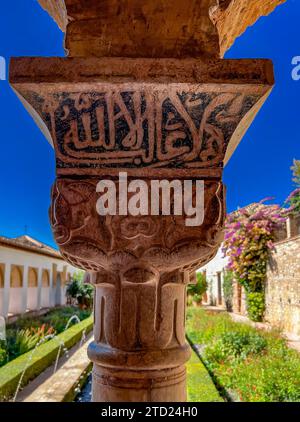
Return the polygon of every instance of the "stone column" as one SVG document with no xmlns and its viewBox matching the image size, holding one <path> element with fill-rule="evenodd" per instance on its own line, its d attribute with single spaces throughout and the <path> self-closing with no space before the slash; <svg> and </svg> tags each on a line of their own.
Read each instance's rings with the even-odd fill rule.
<svg viewBox="0 0 300 422">
<path fill-rule="evenodd" d="M 228 46 L 223 43 L 230 29 L 230 44 L 245 28 L 233 29 L 228 23 L 230 16 L 229 3 L 212 8 L 213 2 L 198 2 L 188 0 L 188 5 L 178 1 L 128 0 L 124 9 L 113 0 L 108 7 L 97 1 L 70 0 L 58 2 L 43 0 L 42 5 L 52 14 L 66 34 L 66 46 L 69 52 L 69 58 L 13 58 L 10 73 L 11 84 L 56 151 L 56 180 L 53 187 L 50 219 L 56 241 L 64 258 L 73 265 L 91 273 L 95 288 L 95 339 L 89 349 L 89 356 L 94 363 L 93 376 L 93 401 L 184 401 L 186 397 L 185 363 L 190 355 L 184 332 L 186 286 L 195 270 L 214 257 L 222 240 L 225 207 L 222 169 L 270 92 L 274 82 L 271 62 L 266 60 L 221 60 L 221 56 Z M 193 184 L 190 199 L 197 196 L 196 181 L 204 182 L 204 218 L 201 226 L 186 225 L 187 213 L 164 215 L 161 209 L 156 213 L 141 211 L 127 216 L 123 207 L 133 196 L 133 191 L 128 193 L 118 178 L 120 173 L 126 174 L 128 184 L 133 182 L 142 189 L 151 187 L 152 180 Z M 116 212 L 103 216 L 97 212 L 100 195 L 99 180 L 115 185 L 117 202 L 123 204 Z M 240 15 L 246 14 L 252 24 L 259 15 L 259 8 L 248 14 L 248 9 L 236 1 Z M 268 13 L 282 0 L 277 0 L 263 10 Z M 174 206 L 174 194 L 170 200 Z"/>
<path fill-rule="evenodd" d="M 40 310 L 42 306 L 41 301 L 42 303 L 42 274 L 43 270 L 42 268 L 38 268 L 38 276 L 37 299 L 37 310 Z"/>
<path fill-rule="evenodd" d="M 244 287 L 242 285 L 241 290 L 241 308 L 240 313 L 245 316 L 247 315 L 247 297 L 246 292 Z"/>
<path fill-rule="evenodd" d="M 233 285 L 233 312 L 238 314 L 241 313 L 241 291 L 242 287 L 240 283 L 235 279 L 234 278 Z"/>
<path fill-rule="evenodd" d="M 26 313 L 27 309 L 28 293 L 28 271 L 29 269 L 27 265 L 24 265 L 23 268 L 22 290 L 22 314 Z"/>
<path fill-rule="evenodd" d="M 75 266 L 93 272 L 93 279 L 96 286 L 95 303 L 95 341 L 90 348 L 89 355 L 94 364 L 93 401 L 158 401 L 183 401 L 186 397 L 184 364 L 189 356 L 189 349 L 185 341 L 184 329 L 185 311 L 185 289 L 191 273 L 215 256 L 221 241 L 225 207 L 221 176 L 224 157 L 232 152 L 257 109 L 266 97 L 272 85 L 272 69 L 269 62 L 231 61 L 200 62 L 191 60 L 184 62 L 173 60 L 132 60 L 127 63 L 120 59 L 14 59 L 13 85 L 28 107 L 35 110 L 35 117 L 54 146 L 57 158 L 57 179 L 53 187 L 50 218 L 56 241 L 65 259 Z M 137 178 L 142 185 L 150 190 L 152 180 L 177 180 L 183 185 L 187 180 L 194 181 L 192 195 L 196 195 L 195 182 L 201 180 L 204 184 L 204 222 L 199 226 L 187 226 L 185 215 L 150 215 L 130 215 L 119 211 L 114 215 L 99 216 L 97 212 L 97 204 L 100 197 L 98 185 L 100 180 L 115 182 L 118 205 L 126 191 L 118 178 L 120 172 L 127 175 L 127 185 Z M 248 74 L 248 84 L 233 75 Z M 30 68 L 37 72 L 25 81 Z M 116 71 L 119 75 L 112 84 L 109 80 Z M 213 77 L 209 75 L 209 69 L 214 69 Z M 127 82 L 130 74 L 135 82 Z"/>
<path fill-rule="evenodd" d="M 288 217 L 286 221 L 287 237 L 289 239 L 293 237 L 298 235 L 298 226 L 299 222 L 295 216 L 292 215 L 288 216 Z"/>
<path fill-rule="evenodd" d="M 57 268 L 57 264 L 52 264 L 52 267 L 50 277 L 50 307 L 54 307 L 56 304 L 56 295 L 57 277 L 57 273 L 58 275 Z"/>
<path fill-rule="evenodd" d="M 7 318 L 9 310 L 10 295 L 10 291 L 11 285 L 10 287 L 11 269 L 11 265 L 10 263 L 6 263 L 5 265 L 4 276 L 4 282 L 3 301 L 3 307 L 2 305 L 3 314 L 4 318 Z"/>
<path fill-rule="evenodd" d="M 144 268 L 134 268 L 123 274 L 114 273 L 108 274 L 98 273 L 96 280 L 95 303 L 95 340 L 89 348 L 89 357 L 94 362 L 93 377 L 93 401 L 186 401 L 186 376 L 185 363 L 191 354 L 185 340 L 185 282 L 183 273 L 166 274 L 161 276 Z"/>
</svg>

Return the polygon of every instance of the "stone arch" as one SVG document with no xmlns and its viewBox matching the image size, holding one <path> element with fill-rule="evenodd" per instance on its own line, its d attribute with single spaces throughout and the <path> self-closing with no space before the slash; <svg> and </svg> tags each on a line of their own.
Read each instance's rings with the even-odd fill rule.
<svg viewBox="0 0 300 422">
<path fill-rule="evenodd" d="M 49 287 L 50 285 L 50 277 L 49 270 L 45 270 L 45 268 L 42 272 L 42 285 L 43 289 L 45 287 Z"/>
<path fill-rule="evenodd" d="M 36 268 L 30 267 L 28 269 L 28 285 L 27 304 L 27 308 L 30 310 L 36 310 L 38 307 L 38 271 Z"/>
<path fill-rule="evenodd" d="M 30 267 L 28 271 L 28 287 L 38 287 L 38 274 L 36 269 L 31 267 Z"/>
<path fill-rule="evenodd" d="M 61 274 L 61 286 L 64 287 L 67 283 L 67 266 L 64 266 L 62 271 Z"/>
<path fill-rule="evenodd" d="M 8 312 L 11 314 L 18 314 L 22 313 L 23 309 L 23 296 L 22 292 L 23 280 L 23 272 L 24 270 L 22 266 L 13 265 L 11 266 L 10 283 L 9 306 Z"/>
<path fill-rule="evenodd" d="M 0 264 L 0 289 L 4 288 L 4 264 Z"/>
<path fill-rule="evenodd" d="M 41 299 L 41 306 L 42 308 L 46 308 L 50 306 L 50 274 L 49 270 L 45 269 L 42 272 L 42 280 Z"/>
<path fill-rule="evenodd" d="M 4 264 L 0 264 L 0 315 L 2 315 L 4 311 L 3 310 L 3 304 L 4 286 L 4 272 L 5 268 Z"/>
<path fill-rule="evenodd" d="M 11 271 L 10 280 L 10 284 L 11 288 L 21 288 L 23 285 L 23 269 L 21 266 L 13 265 L 12 264 Z"/>
</svg>

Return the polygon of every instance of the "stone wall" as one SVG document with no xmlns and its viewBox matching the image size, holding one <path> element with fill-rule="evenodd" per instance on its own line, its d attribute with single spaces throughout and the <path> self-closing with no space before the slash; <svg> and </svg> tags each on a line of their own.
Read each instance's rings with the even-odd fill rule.
<svg viewBox="0 0 300 422">
<path fill-rule="evenodd" d="M 278 327 L 285 331 L 300 335 L 300 235 L 281 241 L 276 244 L 276 252 L 273 252 L 267 274 L 266 297 L 266 314 L 265 319 L 274 326 Z"/>
<path fill-rule="evenodd" d="M 239 283 L 235 280 L 233 284 L 233 292 L 232 305 L 232 309 L 234 313 L 243 315 L 247 315 L 246 295 L 244 287 Z"/>
</svg>

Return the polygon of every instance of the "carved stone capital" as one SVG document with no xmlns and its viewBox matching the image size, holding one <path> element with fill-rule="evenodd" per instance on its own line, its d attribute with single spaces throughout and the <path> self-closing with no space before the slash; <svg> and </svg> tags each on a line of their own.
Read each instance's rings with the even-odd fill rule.
<svg viewBox="0 0 300 422">
<path fill-rule="evenodd" d="M 11 83 L 55 149 L 57 178 L 53 187 L 50 220 L 56 241 L 64 258 L 74 265 L 90 272 L 95 286 L 95 340 L 88 351 L 94 366 L 93 400 L 98 401 L 185 401 L 185 363 L 189 356 L 189 349 L 185 340 L 185 316 L 186 286 L 195 270 L 213 258 L 221 242 L 225 211 L 225 199 L 222 177 L 223 165 L 229 158 L 272 88 L 273 76 L 271 62 L 262 60 L 221 61 L 158 59 L 99 59 L 95 58 L 47 59 L 22 58 L 13 60 L 11 67 Z M 187 213 L 166 215 L 162 213 L 132 216 L 120 214 L 101 216 L 97 211 L 98 193 L 97 184 L 103 179 L 115 182 L 117 203 L 123 193 L 118 182 L 119 172 L 126 172 L 128 184 L 137 177 L 149 188 L 153 180 L 204 181 L 204 219 L 202 225 L 190 226 L 186 224 Z M 190 196 L 196 195 L 194 184 Z"/>
<path fill-rule="evenodd" d="M 199 226 L 190 227 L 186 225 L 186 215 L 179 216 L 169 215 L 156 215 L 134 216 L 128 215 L 100 216 L 96 210 L 96 204 L 100 194 L 96 192 L 97 178 L 82 179 L 58 178 L 53 187 L 52 194 L 52 204 L 50 212 L 50 220 L 56 241 L 64 257 L 74 265 L 88 271 L 101 272 L 112 280 L 116 272 L 124 280 L 134 279 L 138 277 L 138 268 L 142 272 L 147 270 L 149 278 L 158 280 L 161 274 L 179 269 L 183 271 L 192 271 L 205 263 L 214 256 L 222 239 L 222 230 L 224 219 L 224 203 L 223 186 L 221 182 L 212 180 L 205 181 L 204 188 L 204 208 L 205 218 L 203 224 Z M 137 273 L 131 274 L 132 269 L 136 269 Z M 119 192 L 117 192 L 117 203 L 119 199 Z"/>
<path fill-rule="evenodd" d="M 55 149 L 58 176 L 106 176 L 117 175 L 121 169 L 136 177 L 166 178 L 185 177 L 221 178 L 223 163 L 228 160 L 271 90 L 274 82 L 272 62 L 268 60 L 204 60 L 92 58 L 45 59 L 39 58 L 21 58 L 11 60 L 11 83 Z"/>
</svg>

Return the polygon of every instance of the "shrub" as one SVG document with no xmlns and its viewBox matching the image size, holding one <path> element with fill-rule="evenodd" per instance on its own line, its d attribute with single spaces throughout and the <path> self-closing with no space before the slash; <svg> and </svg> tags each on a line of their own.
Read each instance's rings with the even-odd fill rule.
<svg viewBox="0 0 300 422">
<path fill-rule="evenodd" d="M 265 307 L 264 292 L 255 292 L 251 293 L 247 293 L 247 310 L 249 318 L 253 321 L 254 321 L 258 322 L 263 320 L 264 313 L 265 311 Z"/>
<path fill-rule="evenodd" d="M 8 362 L 27 352 L 34 348 L 37 343 L 44 337 L 54 333 L 58 334 L 64 331 L 71 316 L 76 315 L 81 321 L 87 318 L 91 315 L 91 310 L 82 310 L 76 307 L 70 306 L 64 306 L 66 307 L 57 308 L 50 311 L 46 314 L 37 318 L 33 318 L 28 316 L 18 319 L 16 323 L 11 324 L 7 330 L 7 338 L 6 342 L 0 341 L 0 349 L 6 350 Z M 77 324 L 76 319 L 71 324 Z"/>
<path fill-rule="evenodd" d="M 247 358 L 249 354 L 257 354 L 264 350 L 267 346 L 267 342 L 265 338 L 256 333 L 246 332 L 229 332 L 227 333 L 223 333 L 213 345 L 205 349 L 205 358 L 209 360 L 213 360 L 217 362 L 228 360 L 243 360 Z"/>
<path fill-rule="evenodd" d="M 5 349 L 1 348 L 0 349 L 0 367 L 6 364 L 7 362 L 8 357 L 7 355 L 7 351 Z"/>
<path fill-rule="evenodd" d="M 38 328 L 34 327 L 23 329 L 12 335 L 11 331 L 9 331 L 8 343 L 8 347 L 7 347 L 9 355 L 10 360 L 15 358 L 33 349 L 38 343 L 41 339 L 49 335 L 54 334 L 54 329 L 43 324 L 42 326 Z"/>
<path fill-rule="evenodd" d="M 224 312 L 217 313 L 212 311 L 207 311 L 202 308 L 188 308 L 187 313 L 187 319 L 186 324 L 188 336 L 193 343 L 201 345 L 202 344 L 206 344 L 210 342 L 219 335 L 227 331 L 230 331 L 234 329 L 234 323 L 228 314 Z"/>
<path fill-rule="evenodd" d="M 64 331 L 68 322 L 72 316 L 76 315 L 81 321 L 87 318 L 91 315 L 91 310 L 87 309 L 83 310 L 73 306 L 65 306 L 67 307 L 60 308 L 49 312 L 42 320 L 45 324 L 46 323 L 51 326 L 55 329 L 56 333 L 60 333 Z M 74 324 L 77 322 L 75 321 L 72 323 Z"/>
<path fill-rule="evenodd" d="M 293 350 L 288 350 L 286 346 L 282 345 L 278 348 L 272 344 L 269 344 L 268 353 L 263 354 L 259 359 L 248 359 L 246 364 L 240 364 L 232 368 L 230 377 L 222 377 L 223 381 L 235 387 L 242 401 L 257 402 L 300 402 L 300 363 L 299 354 Z"/>
<path fill-rule="evenodd" d="M 187 291 L 188 297 L 192 297 L 192 301 L 194 301 L 198 303 L 201 303 L 202 299 L 202 297 L 207 290 L 207 283 L 205 275 L 200 272 L 196 273 L 196 280 L 197 280 L 196 284 L 192 284 L 188 285 Z"/>
<path fill-rule="evenodd" d="M 15 337 L 17 331 L 21 329 L 26 329 L 39 328 L 43 323 L 52 328 L 58 333 L 63 332 L 71 316 L 76 315 L 81 321 L 89 317 L 91 313 L 91 310 L 82 310 L 76 307 L 72 306 L 63 306 L 65 307 L 57 308 L 51 310 L 46 314 L 37 318 L 33 318 L 28 316 L 18 319 L 16 323 L 10 325 L 7 334 L 7 336 Z"/>
<path fill-rule="evenodd" d="M 35 333 L 31 332 L 30 328 L 25 330 L 21 330 L 17 332 L 15 339 L 14 346 L 14 351 L 12 348 L 12 354 L 16 357 L 29 351 L 35 347 L 39 340 L 39 336 Z"/>
<path fill-rule="evenodd" d="M 293 172 L 293 176 L 294 176 L 293 180 L 296 185 L 296 189 L 292 191 L 288 198 L 287 198 L 285 202 L 289 207 L 286 214 L 290 214 L 295 216 L 299 216 L 300 214 L 300 160 L 296 160 L 294 159 L 292 168 L 291 169 Z"/>
<path fill-rule="evenodd" d="M 71 298 L 76 300 L 78 305 L 83 309 L 89 309 L 92 307 L 93 301 L 93 297 L 94 289 L 92 285 L 90 284 L 85 284 L 81 279 L 77 278 L 76 278 L 72 280 L 72 282 L 68 285 L 67 290 L 67 295 Z"/>
<path fill-rule="evenodd" d="M 214 313 L 198 308 L 190 308 L 188 312 L 187 325 L 187 336 L 193 343 L 202 344 L 201 353 L 204 360 L 220 390 L 230 391 L 230 396 L 244 402 L 300 402 L 300 357 L 297 351 L 289 349 L 285 341 L 276 331 L 268 332 L 262 331 L 245 324 L 234 322 L 227 313 Z"/>
<path fill-rule="evenodd" d="M 233 300 L 233 273 L 230 271 L 226 271 L 224 275 L 223 286 L 223 291 L 226 308 L 226 309 L 228 312 L 232 312 Z"/>
</svg>

